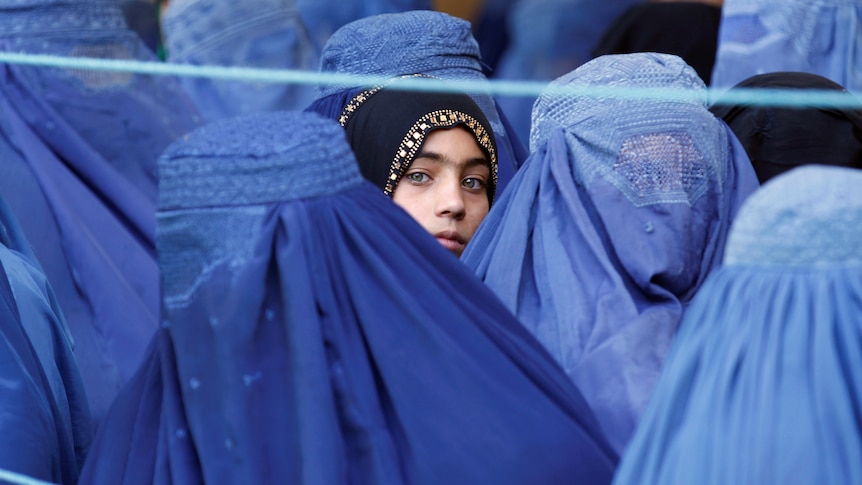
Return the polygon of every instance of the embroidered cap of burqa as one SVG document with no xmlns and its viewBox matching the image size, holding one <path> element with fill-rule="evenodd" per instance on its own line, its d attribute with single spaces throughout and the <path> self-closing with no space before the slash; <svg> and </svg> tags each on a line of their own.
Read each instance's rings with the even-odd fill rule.
<svg viewBox="0 0 862 485">
<path fill-rule="evenodd" d="M 684 308 L 708 274 L 719 264 L 729 226 L 742 201 L 757 187 L 757 178 L 741 146 L 729 130 L 706 109 L 703 83 L 693 69 L 676 56 L 650 53 L 601 56 L 553 82 L 535 104 L 531 140 L 532 155 L 483 222 L 462 258 L 555 356 L 590 403 L 616 450 L 623 450 L 648 399 Z M 669 99 L 633 97 L 631 92 L 594 96 L 561 92 L 572 88 L 676 88 Z"/>
<path fill-rule="evenodd" d="M 16 473 L 30 478 L 58 483 L 75 483 L 94 434 L 83 384 L 72 352 L 72 340 L 52 289 L 5 201 L 0 197 L 0 411 L 0 470 Z"/>
<path fill-rule="evenodd" d="M 377 15 L 354 21 L 342 27 L 333 34 L 323 48 L 320 65 L 320 72 L 369 76 L 394 77 L 415 74 L 422 74 L 446 80 L 466 81 L 480 84 L 487 81 L 481 61 L 479 47 L 472 33 L 470 22 L 441 12 L 418 10 L 399 13 Z M 494 97 L 474 91 L 471 95 L 489 120 L 498 146 L 498 177 L 497 194 L 501 193 L 527 155 L 525 148 L 498 111 Z M 367 85 L 359 88 L 342 84 L 330 84 L 319 87 L 316 101 L 306 109 L 336 120 L 351 99 Z"/>
<path fill-rule="evenodd" d="M 624 458 L 615 483 L 659 484 L 663 483 L 736 484 L 790 483 L 807 484 L 862 483 L 862 426 L 858 417 L 862 414 L 862 348 L 859 344 L 862 331 L 862 220 L 862 172 L 849 168 L 811 165 L 797 168 L 769 181 L 745 203 L 731 230 L 723 265 L 708 280 L 688 310 L 650 404 Z"/>
<path fill-rule="evenodd" d="M 83 476 L 85 483 L 119 483 L 123 477 L 137 476 L 144 483 L 525 483 L 601 483 L 610 481 L 615 459 L 586 403 L 555 362 L 475 276 L 360 174 L 341 126 L 316 114 L 291 112 L 254 115 L 210 124 L 171 146 L 160 160 L 159 252 L 163 294 L 164 328 L 158 333 L 146 364 L 120 395 L 101 428 Z"/>
<path fill-rule="evenodd" d="M 75 351 L 96 418 L 102 413 L 126 378 L 133 373 L 158 322 L 158 271 L 155 255 L 156 159 L 171 141 L 196 126 L 195 111 L 174 77 L 147 77 L 130 73 L 6 64 L 0 66 L 0 149 L 0 190 L 20 223 L 50 281 L 76 343 Z M 155 60 L 154 55 L 126 25 L 115 0 L 11 0 L 0 3 L 0 50 L 84 58 Z"/>
</svg>

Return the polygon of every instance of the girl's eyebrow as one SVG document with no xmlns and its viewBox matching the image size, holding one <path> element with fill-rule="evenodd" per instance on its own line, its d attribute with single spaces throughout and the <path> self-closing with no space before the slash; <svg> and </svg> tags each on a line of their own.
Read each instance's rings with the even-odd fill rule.
<svg viewBox="0 0 862 485">
<path fill-rule="evenodd" d="M 422 151 L 414 157 L 414 161 L 421 158 L 427 159 L 439 164 L 450 165 L 459 165 L 458 163 L 436 152 L 428 151 Z M 472 167 L 478 165 L 489 166 L 490 164 L 486 158 L 482 157 L 483 158 L 474 158 L 468 159 L 464 165 L 466 167 Z"/>
</svg>

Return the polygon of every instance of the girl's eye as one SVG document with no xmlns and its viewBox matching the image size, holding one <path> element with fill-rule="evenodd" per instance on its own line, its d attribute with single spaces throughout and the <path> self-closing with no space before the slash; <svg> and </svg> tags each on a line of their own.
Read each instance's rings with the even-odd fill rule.
<svg viewBox="0 0 862 485">
<path fill-rule="evenodd" d="M 470 177 L 462 180 L 462 186 L 468 189 L 477 190 L 484 188 L 485 184 L 483 180 L 474 177 Z"/>
<path fill-rule="evenodd" d="M 417 183 L 423 183 L 428 181 L 430 177 L 426 174 L 421 172 L 415 172 L 407 174 L 407 178 L 412 182 Z"/>
</svg>

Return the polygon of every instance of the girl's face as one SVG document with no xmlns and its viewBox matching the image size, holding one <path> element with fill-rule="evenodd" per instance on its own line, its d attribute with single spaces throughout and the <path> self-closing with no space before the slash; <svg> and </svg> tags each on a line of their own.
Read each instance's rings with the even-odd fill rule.
<svg viewBox="0 0 862 485">
<path fill-rule="evenodd" d="M 455 127 L 448 129 L 438 129 L 429 133 L 419 153 L 403 175 L 393 193 L 393 201 L 404 209 L 443 245 L 457 256 L 461 254 L 489 210 L 488 187 L 490 180 L 490 163 L 471 133 L 464 128 Z"/>
</svg>

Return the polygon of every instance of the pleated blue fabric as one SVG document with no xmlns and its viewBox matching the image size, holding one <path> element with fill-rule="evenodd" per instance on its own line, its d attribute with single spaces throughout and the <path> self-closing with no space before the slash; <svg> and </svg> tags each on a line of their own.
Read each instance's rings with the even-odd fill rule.
<svg viewBox="0 0 862 485">
<path fill-rule="evenodd" d="M 72 350 L 73 341 L 52 289 L 19 226 L 4 200 L 0 199 L 0 431 L 0 469 L 55 483 L 75 483 L 93 438 L 93 430 L 85 391 Z"/>
<path fill-rule="evenodd" d="M 0 67 L 0 190 L 22 227 L 56 295 L 74 339 L 76 355 L 96 420 L 106 409 L 120 387 L 139 365 L 147 344 L 158 326 L 158 269 L 155 258 L 156 160 L 164 147 L 199 124 L 194 107 L 175 78 L 142 76 L 135 74 L 6 64 Z M 155 60 L 154 55 L 125 24 L 116 0 L 11 0 L 0 4 L 0 48 L 4 51 L 111 59 Z"/>
<path fill-rule="evenodd" d="M 853 91 L 862 90 L 862 0 L 725 0 L 722 5 L 722 14 L 716 59 L 710 84 L 717 88 L 729 88 L 752 76 L 771 72 L 796 71 L 821 75 Z"/>
<path fill-rule="evenodd" d="M 685 316 L 657 388 L 621 465 L 615 483 L 658 484 L 662 483 L 737 484 L 789 483 L 804 484 L 842 484 L 862 482 L 862 427 L 858 418 L 862 413 L 862 378 L 859 374 L 862 362 L 862 252 L 858 243 L 862 229 L 862 197 L 858 189 L 862 172 L 844 167 L 804 166 L 773 178 L 746 202 L 732 228 L 723 266 L 710 277 Z"/>
<path fill-rule="evenodd" d="M 586 402 L 549 355 L 475 276 L 373 185 L 362 178 L 340 125 L 319 115 L 295 112 L 254 115 L 210 124 L 169 148 L 160 160 L 159 256 L 162 279 L 163 328 L 157 333 L 144 366 L 119 397 L 101 428 L 82 476 L 83 483 L 306 483 L 310 484 L 491 483 L 609 483 L 616 460 Z"/>
<path fill-rule="evenodd" d="M 417 10 L 398 13 L 370 16 L 350 23 L 337 30 L 324 45 L 320 63 L 320 72 L 393 77 L 415 74 L 423 74 L 441 79 L 483 82 L 487 80 L 480 57 L 479 47 L 472 33 L 470 22 L 440 12 L 425 10 Z M 501 116 L 493 96 L 476 93 L 470 94 L 488 118 L 494 132 L 498 149 L 499 167 L 498 194 L 503 190 L 528 155 L 522 142 L 514 133 L 508 120 Z M 307 109 L 324 115 L 331 112 L 340 112 L 351 98 L 337 94 L 346 91 L 355 91 L 356 86 L 331 84 L 318 87 L 317 98 Z M 336 103 L 342 98 L 346 104 L 338 107 Z"/>
<path fill-rule="evenodd" d="M 654 386 L 683 311 L 706 277 L 721 261 L 728 228 L 743 200 L 757 188 L 757 178 L 744 151 L 727 127 L 706 110 L 703 81 L 679 57 L 661 54 L 626 54 L 599 57 L 553 82 L 534 107 L 531 140 L 533 153 L 481 225 L 461 259 L 474 271 L 555 357 L 592 406 L 612 445 L 619 451 L 625 447 Z M 608 86 L 679 89 L 691 96 L 675 101 L 556 94 L 561 87 Z"/>
</svg>

